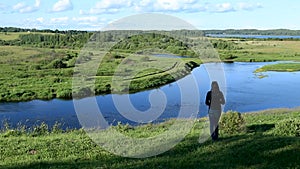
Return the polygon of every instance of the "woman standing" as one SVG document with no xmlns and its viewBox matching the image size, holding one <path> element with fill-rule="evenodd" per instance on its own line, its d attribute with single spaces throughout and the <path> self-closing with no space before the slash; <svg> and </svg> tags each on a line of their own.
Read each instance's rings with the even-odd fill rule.
<svg viewBox="0 0 300 169">
<path fill-rule="evenodd" d="M 214 80 L 211 84 L 211 90 L 208 92 L 207 93 L 205 102 L 208 107 L 209 105 L 209 110 L 208 115 L 209 113 L 210 127 L 210 133 L 213 140 L 217 140 L 218 138 L 218 125 L 222 110 L 221 104 L 222 105 L 226 104 L 225 103 L 225 101 L 223 93 L 220 91 L 218 83 L 215 81 Z"/>
</svg>

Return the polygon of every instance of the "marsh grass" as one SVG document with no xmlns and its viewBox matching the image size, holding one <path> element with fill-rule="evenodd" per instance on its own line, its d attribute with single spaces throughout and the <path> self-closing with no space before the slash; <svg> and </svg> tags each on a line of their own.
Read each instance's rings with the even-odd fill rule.
<svg viewBox="0 0 300 169">
<path fill-rule="evenodd" d="M 300 71 L 300 63 L 281 63 L 277 64 L 274 64 L 266 65 L 254 71 L 257 73 L 260 72 L 272 71 L 283 72 L 291 72 Z"/>
</svg>

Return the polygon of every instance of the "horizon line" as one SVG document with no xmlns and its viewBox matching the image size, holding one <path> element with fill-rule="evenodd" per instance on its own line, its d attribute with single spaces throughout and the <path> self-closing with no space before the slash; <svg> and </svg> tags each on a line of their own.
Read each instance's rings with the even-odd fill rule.
<svg viewBox="0 0 300 169">
<path fill-rule="evenodd" d="M 183 30 L 200 31 L 212 31 L 212 30 L 216 31 L 220 31 L 237 30 L 251 30 L 264 31 L 281 30 L 298 31 L 300 31 L 300 29 L 279 28 L 270 28 L 266 29 L 252 28 L 226 28 L 222 29 L 218 28 L 212 28 L 208 29 L 182 29 L 164 30 L 150 30 L 144 29 L 146 30 L 136 29 L 123 29 L 109 30 L 108 31 L 125 31 L 125 30 L 130 31 L 130 30 L 137 31 L 172 31 Z M 34 28 L 24 27 L 10 26 L 6 26 L 2 27 L 1 25 L 0 29 L 11 28 L 23 29 L 26 30 L 26 29 L 33 30 L 41 31 L 45 30 L 54 31 L 89 31 L 87 32 L 94 31 L 106 31 L 107 30 L 97 29 L 64 29 L 54 28 L 56 29 L 50 28 Z"/>
</svg>

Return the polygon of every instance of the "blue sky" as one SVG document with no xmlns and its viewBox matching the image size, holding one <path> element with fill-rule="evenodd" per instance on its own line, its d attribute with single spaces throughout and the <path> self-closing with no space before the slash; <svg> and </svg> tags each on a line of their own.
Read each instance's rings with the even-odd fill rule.
<svg viewBox="0 0 300 169">
<path fill-rule="evenodd" d="M 2 0 L 0 3 L 0 27 L 12 26 L 16 27 L 44 29 L 56 29 L 65 30 L 69 29 L 90 30 L 99 30 L 109 23 L 127 16 L 148 12 L 167 14 L 180 18 L 190 23 L 199 29 L 246 29 L 250 28 L 261 29 L 276 29 L 280 28 L 293 29 L 300 29 L 300 1 L 294 0 L 252 0 L 250 1 L 242 0 L 160 0 Z"/>
</svg>

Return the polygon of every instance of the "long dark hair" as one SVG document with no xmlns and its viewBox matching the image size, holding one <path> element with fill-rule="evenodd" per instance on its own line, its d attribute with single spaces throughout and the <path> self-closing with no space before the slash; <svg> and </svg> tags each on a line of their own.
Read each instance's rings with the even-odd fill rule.
<svg viewBox="0 0 300 169">
<path fill-rule="evenodd" d="M 218 81 L 213 81 L 211 84 L 211 91 L 214 91 L 219 92 L 220 91 L 219 86 L 217 82 Z"/>
</svg>

